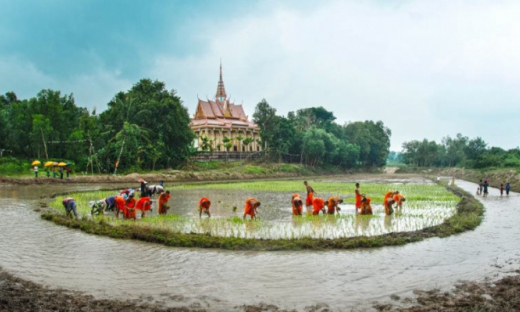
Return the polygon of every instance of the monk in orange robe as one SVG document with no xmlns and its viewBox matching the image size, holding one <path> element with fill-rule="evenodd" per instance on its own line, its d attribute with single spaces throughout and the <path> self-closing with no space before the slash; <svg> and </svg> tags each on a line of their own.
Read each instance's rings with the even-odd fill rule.
<svg viewBox="0 0 520 312">
<path fill-rule="evenodd" d="M 245 208 L 243 218 L 245 220 L 247 215 L 248 215 L 252 218 L 250 219 L 255 219 L 256 217 L 257 208 L 260 206 L 260 203 L 257 199 L 253 198 L 248 198 L 245 203 Z"/>
<path fill-rule="evenodd" d="M 361 201 L 360 214 L 363 215 L 372 215 L 373 213 L 371 205 L 371 199 L 367 197 L 363 197 Z"/>
<path fill-rule="evenodd" d="M 141 210 L 142 214 L 141 213 L 141 218 L 145 217 L 145 215 L 146 211 L 151 209 L 152 202 L 150 198 L 151 197 L 142 197 L 137 201 L 136 208 L 134 209 Z"/>
<path fill-rule="evenodd" d="M 327 207 L 327 213 L 330 214 L 334 215 L 339 209 L 338 205 L 344 201 L 337 196 L 333 196 L 328 199 L 325 204 Z"/>
<path fill-rule="evenodd" d="M 126 209 L 125 205 L 126 203 L 125 199 L 121 196 L 116 196 L 115 199 L 115 210 L 114 210 L 116 218 L 119 218 L 119 214 L 121 213 L 123 214 L 123 218 L 125 218 L 126 214 Z"/>
<path fill-rule="evenodd" d="M 125 211 L 124 218 L 127 219 L 132 219 L 136 220 L 136 212 L 135 214 L 136 201 L 134 197 L 134 194 L 130 194 L 126 201 L 125 206 Z"/>
<path fill-rule="evenodd" d="M 199 218 L 201 218 L 202 212 L 203 212 L 209 216 L 207 217 L 211 217 L 210 211 L 209 210 L 211 205 L 211 201 L 207 198 L 201 198 L 199 202 Z"/>
<path fill-rule="evenodd" d="M 299 194 L 296 193 L 292 195 L 292 199 L 291 201 L 292 205 L 292 209 L 293 215 L 296 215 L 301 216 L 302 214 L 302 210 L 303 202 Z"/>
<path fill-rule="evenodd" d="M 304 185 L 306 186 L 307 197 L 306 198 L 306 204 L 307 212 L 310 213 L 311 211 L 311 207 L 313 204 L 313 200 L 315 192 L 313 188 L 309 185 L 307 181 L 304 181 Z"/>
<path fill-rule="evenodd" d="M 325 208 L 325 201 L 321 198 L 314 198 L 312 202 L 313 208 L 313 215 L 319 215 L 320 211 L 324 211 L 322 212 L 325 213 L 324 206 Z"/>
<path fill-rule="evenodd" d="M 354 185 L 356 186 L 355 193 L 355 205 L 356 211 L 361 207 L 361 203 L 362 197 L 359 189 L 360 185 L 361 184 L 357 183 Z"/>
<path fill-rule="evenodd" d="M 394 208 L 393 210 L 392 206 L 395 202 L 393 196 L 394 195 L 392 191 L 392 195 L 387 197 L 388 196 L 385 196 L 385 200 L 383 204 L 384 204 L 385 209 L 385 213 L 387 216 L 392 214 L 394 212 Z"/>
<path fill-rule="evenodd" d="M 167 191 L 163 193 L 162 192 L 159 196 L 158 203 L 158 213 L 161 215 L 166 214 L 168 209 L 170 208 L 168 204 L 168 202 L 171 197 L 170 193 L 171 192 Z"/>
<path fill-rule="evenodd" d="M 393 198 L 396 204 L 396 208 L 402 209 L 402 203 L 406 200 L 404 196 L 398 192 L 397 191 Z"/>
</svg>

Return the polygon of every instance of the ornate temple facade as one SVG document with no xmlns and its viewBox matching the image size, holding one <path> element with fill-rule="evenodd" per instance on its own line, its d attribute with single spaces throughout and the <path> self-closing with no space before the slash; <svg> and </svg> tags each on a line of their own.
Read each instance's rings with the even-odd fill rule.
<svg viewBox="0 0 520 312">
<path fill-rule="evenodd" d="M 216 95 L 214 100 L 207 99 L 206 101 L 199 99 L 193 119 L 191 121 L 190 126 L 197 136 L 196 145 L 199 151 L 209 144 L 214 151 L 221 152 L 227 151 L 226 144 L 230 145 L 229 152 L 254 152 L 261 151 L 259 129 L 257 125 L 249 121 L 248 117 L 245 113 L 242 104 L 238 105 L 231 102 L 226 93 L 222 76 L 222 65 L 220 65 L 220 78 L 218 84 Z"/>
</svg>

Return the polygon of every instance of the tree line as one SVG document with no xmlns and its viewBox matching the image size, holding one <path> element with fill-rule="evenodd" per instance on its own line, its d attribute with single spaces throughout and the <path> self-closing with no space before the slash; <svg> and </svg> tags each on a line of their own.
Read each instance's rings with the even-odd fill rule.
<svg viewBox="0 0 520 312">
<path fill-rule="evenodd" d="M 260 134 L 265 153 L 271 160 L 280 161 L 288 159 L 294 160 L 295 158 L 302 163 L 313 166 L 322 165 L 329 165 L 345 168 L 370 167 L 379 167 L 384 166 L 389 152 L 391 131 L 380 121 L 365 121 L 353 122 L 342 125 L 335 122 L 336 118 L 333 113 L 321 107 L 314 107 L 301 109 L 294 112 L 289 112 L 287 117 L 276 114 L 276 110 L 265 99 L 256 105 L 253 119 L 260 129 Z"/>
<path fill-rule="evenodd" d="M 473 168 L 504 167 L 520 167 L 520 148 L 507 150 L 497 147 L 490 147 L 483 139 L 479 137 L 471 139 L 458 133 L 454 138 L 447 136 L 439 143 L 425 139 L 421 141 L 416 140 L 403 143 L 402 160 L 405 164 L 421 167 L 457 167 Z"/>
<path fill-rule="evenodd" d="M 125 170 L 172 168 L 180 165 L 188 159 L 193 152 L 191 145 L 195 136 L 189 127 L 190 120 L 188 112 L 175 92 L 166 90 L 164 82 L 142 79 L 126 92 L 118 92 L 108 104 L 108 108 L 98 115 L 94 109 L 91 113 L 85 108 L 77 106 L 73 95 L 62 95 L 58 90 L 42 90 L 33 98 L 21 100 L 12 91 L 0 96 L 0 149 L 2 156 L 9 156 L 26 159 L 66 159 L 76 164 L 76 170 L 111 173 L 115 171 L 116 167 Z"/>
</svg>

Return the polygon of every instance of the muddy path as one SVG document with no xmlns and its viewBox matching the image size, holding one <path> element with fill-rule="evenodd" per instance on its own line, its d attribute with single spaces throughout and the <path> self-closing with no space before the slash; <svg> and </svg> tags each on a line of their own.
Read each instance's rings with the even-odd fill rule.
<svg viewBox="0 0 520 312">
<path fill-rule="evenodd" d="M 520 265 L 520 251 L 517 246 L 520 239 L 520 198 L 516 192 L 508 198 L 499 198 L 497 189 L 491 189 L 490 198 L 482 199 L 487 211 L 484 221 L 476 230 L 444 239 L 435 238 L 401 247 L 388 247 L 369 250 L 314 252 L 290 252 L 268 253 L 169 248 L 130 241 L 120 241 L 89 235 L 41 221 L 34 209 L 38 207 L 41 191 L 49 191 L 44 186 L 12 187 L 0 187 L 0 264 L 6 271 L 26 280 L 57 288 L 79 291 L 101 300 L 110 299 L 141 300 L 149 297 L 153 303 L 166 307 L 195 307 L 220 311 L 239 310 L 245 305 L 273 304 L 281 309 L 300 310 L 317 305 L 334 310 L 344 310 L 346 306 L 361 310 L 372 309 L 374 302 L 393 302 L 389 296 L 412 297 L 415 289 L 430 289 L 451 290 L 459 280 L 483 281 L 486 277 L 496 279 L 514 272 Z M 476 185 L 462 181 L 456 181 L 459 186 L 472 192 Z M 90 187 L 77 185 L 77 189 Z"/>
</svg>

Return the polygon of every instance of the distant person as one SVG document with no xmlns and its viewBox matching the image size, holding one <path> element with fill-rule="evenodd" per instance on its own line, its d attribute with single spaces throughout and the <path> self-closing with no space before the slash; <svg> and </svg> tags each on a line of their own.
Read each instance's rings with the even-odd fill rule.
<svg viewBox="0 0 520 312">
<path fill-rule="evenodd" d="M 171 198 L 170 191 L 166 191 L 159 196 L 158 203 L 158 212 L 161 216 L 162 215 L 166 214 L 168 209 L 170 208 L 168 204 L 169 199 Z"/>
<path fill-rule="evenodd" d="M 440 176 L 437 176 L 437 182 L 440 182 Z"/>
<path fill-rule="evenodd" d="M 325 214 L 325 208 L 324 210 L 325 205 L 325 201 L 321 198 L 313 198 L 312 204 L 313 208 L 313 210 L 312 214 L 315 215 L 319 215 L 320 211 L 324 213 L 322 214 Z"/>
<path fill-rule="evenodd" d="M 402 209 L 402 203 L 407 200 L 406 199 L 404 196 L 397 191 L 396 191 L 394 196 L 393 197 L 394 200 L 396 204 L 396 208 Z"/>
<path fill-rule="evenodd" d="M 52 167 L 53 174 L 53 178 L 56 178 L 57 176 L 57 167 L 55 166 Z"/>
<path fill-rule="evenodd" d="M 356 212 L 357 212 L 359 208 L 360 210 L 362 197 L 359 189 L 360 188 L 360 184 L 358 183 L 356 183 L 355 186 L 355 206 Z"/>
<path fill-rule="evenodd" d="M 333 196 L 328 199 L 325 204 L 327 207 L 327 212 L 329 215 L 333 215 L 337 212 L 339 212 L 339 208 L 338 205 L 344 202 L 343 201 L 343 200 L 337 196 Z"/>
<path fill-rule="evenodd" d="M 484 182 L 483 187 L 483 197 L 487 197 L 488 195 L 488 190 L 489 184 L 487 178 Z"/>
<path fill-rule="evenodd" d="M 45 171 L 46 169 L 46 174 L 47 178 L 50 178 L 50 169 L 51 168 L 47 167 L 46 167 Z"/>
<path fill-rule="evenodd" d="M 480 195 L 482 195 L 483 187 L 483 183 L 482 179 L 480 179 L 479 184 L 479 189 L 477 194 Z"/>
<path fill-rule="evenodd" d="M 38 178 L 38 167 L 36 164 L 33 169 L 34 171 L 35 178 Z"/>
<path fill-rule="evenodd" d="M 67 166 L 65 170 L 66 170 L 66 178 L 69 179 L 70 177 L 70 166 Z"/>
<path fill-rule="evenodd" d="M 504 185 L 502 184 L 500 184 L 500 196 L 503 197 L 504 189 Z"/>
<path fill-rule="evenodd" d="M 509 196 L 509 194 L 511 187 L 509 182 L 507 182 L 505 187 L 506 195 L 507 196 Z"/>
<path fill-rule="evenodd" d="M 150 185 L 148 188 L 148 193 L 147 193 L 149 197 L 150 197 L 157 194 L 158 195 L 160 195 L 163 191 L 164 193 L 164 188 L 162 186 L 158 185 Z"/>
<path fill-rule="evenodd" d="M 452 176 L 451 185 L 455 185 L 455 178 L 453 177 Z"/>
<path fill-rule="evenodd" d="M 148 191 L 147 182 L 145 180 L 141 180 L 141 182 L 140 187 L 141 197 L 147 197 L 148 195 Z"/>
<path fill-rule="evenodd" d="M 313 188 L 309 185 L 307 181 L 304 181 L 304 186 L 305 184 L 307 194 L 306 201 L 306 208 L 308 213 L 312 212 L 313 200 L 315 192 Z"/>
<path fill-rule="evenodd" d="M 301 216 L 302 214 L 302 210 L 303 202 L 300 195 L 298 193 L 294 193 L 292 196 L 291 202 L 292 206 L 292 211 L 293 215 L 297 216 Z"/>
<path fill-rule="evenodd" d="M 146 213 L 146 211 L 151 210 L 152 206 L 152 201 L 150 197 L 142 197 L 137 201 L 136 208 L 137 210 L 141 210 L 141 218 L 144 218 Z"/>
<path fill-rule="evenodd" d="M 211 205 L 211 201 L 207 198 L 203 197 L 205 198 L 201 198 L 199 202 L 199 218 L 201 218 L 203 212 L 210 217 L 211 217 L 210 211 L 209 210 Z"/>
<path fill-rule="evenodd" d="M 159 185 L 162 187 L 164 187 L 164 182 L 162 179 L 160 182 L 159 180 Z"/>
<path fill-rule="evenodd" d="M 64 175 L 64 171 L 63 167 L 59 167 L 60 180 L 61 179 L 63 179 Z"/>
<path fill-rule="evenodd" d="M 257 199 L 253 198 L 248 198 L 245 203 L 245 208 L 243 218 L 245 220 L 247 215 L 248 215 L 252 218 L 250 219 L 255 219 L 256 217 L 258 206 L 259 208 L 261 204 L 260 203 Z"/>
<path fill-rule="evenodd" d="M 360 214 L 363 215 L 372 215 L 373 213 L 373 211 L 371 205 L 371 199 L 367 197 L 363 197 L 361 201 Z"/>
<path fill-rule="evenodd" d="M 77 214 L 76 201 L 72 198 L 68 197 L 70 198 L 67 198 L 63 199 L 62 204 L 64 207 L 66 211 L 66 213 L 68 217 L 72 218 L 72 216 L 71 211 L 76 219 L 77 219 Z"/>
</svg>

